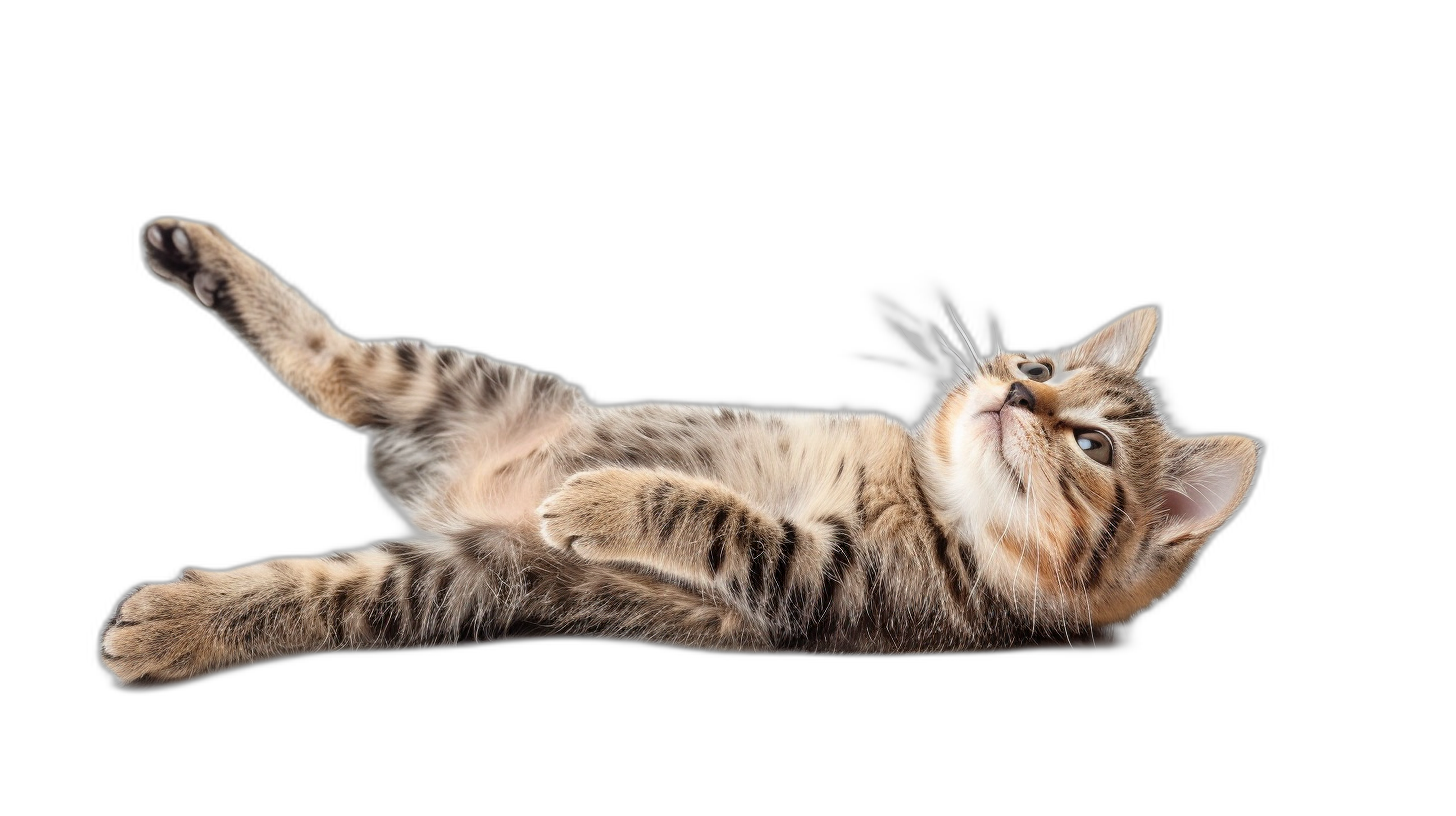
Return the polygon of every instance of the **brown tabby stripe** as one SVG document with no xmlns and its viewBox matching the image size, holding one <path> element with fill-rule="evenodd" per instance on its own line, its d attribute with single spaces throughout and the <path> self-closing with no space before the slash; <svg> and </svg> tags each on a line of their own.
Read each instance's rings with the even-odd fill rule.
<svg viewBox="0 0 1456 816">
<path fill-rule="evenodd" d="M 974 560 L 967 546 L 959 546 L 958 558 L 953 563 L 949 551 L 951 545 L 949 537 L 938 521 L 931 507 L 930 502 L 919 479 L 915 480 L 916 498 L 920 511 L 932 538 L 932 551 L 944 575 L 945 584 L 952 597 L 955 608 L 967 608 L 970 598 L 974 568 Z M 961 568 L 967 563 L 973 566 L 968 573 Z"/>
<path fill-rule="evenodd" d="M 1105 561 L 1119 532 L 1125 513 L 1125 492 L 1120 482 L 1115 485 L 1115 494 L 1111 513 L 1093 548 L 1088 568 L 1087 585 L 1093 585 L 1098 581 Z"/>
<path fill-rule="evenodd" d="M 407 428 L 407 433 L 415 439 L 417 445 L 433 450 L 438 450 L 445 447 L 444 437 L 448 427 L 448 419 L 439 412 L 427 411 L 412 422 L 403 423 Z"/>
<path fill-rule="evenodd" d="M 774 574 L 775 587 L 781 594 L 787 585 L 787 580 L 790 568 L 796 552 L 798 532 L 794 524 L 786 519 L 780 519 L 781 537 L 779 548 L 779 555 Z"/>
<path fill-rule="evenodd" d="M 329 595 L 329 576 L 321 571 L 313 574 L 313 580 L 309 587 L 309 600 L 317 599 L 311 614 L 323 624 L 323 642 L 328 643 L 335 643 L 338 638 L 338 622 L 326 613 L 324 606 L 328 603 Z"/>
<path fill-rule="evenodd" d="M 707 510 L 712 504 L 712 500 L 704 496 L 698 496 L 690 506 L 682 505 L 678 507 L 677 517 L 673 521 L 674 525 L 684 517 L 691 520 L 694 525 L 699 524 Z"/>
<path fill-rule="evenodd" d="M 462 407 L 467 406 L 476 407 L 476 382 L 480 368 L 490 362 L 483 357 L 451 349 L 430 350 L 435 356 L 435 374 L 437 398 L 446 393 L 452 394 L 452 404 Z"/>
<path fill-rule="evenodd" d="M 764 591 L 763 581 L 766 565 L 766 544 L 760 532 L 750 523 L 746 531 L 748 540 L 746 549 L 748 564 L 747 590 L 760 596 Z"/>
<path fill-rule="evenodd" d="M 224 280 L 219 282 L 214 293 L 214 302 L 212 308 L 244 341 L 254 348 L 262 352 L 262 342 L 260 337 L 247 323 L 237 302 L 232 295 L 228 281 Z"/>
<path fill-rule="evenodd" d="M 487 410 L 495 406 L 501 399 L 508 386 L 500 372 L 491 370 L 490 364 L 486 361 L 477 358 L 476 367 L 481 375 L 477 392 L 477 407 Z"/>
<path fill-rule="evenodd" d="M 412 433 L 419 434 L 423 428 L 434 428 L 433 433 L 443 433 L 450 415 L 460 411 L 460 389 L 449 387 L 443 381 L 447 377 L 438 377 L 435 381 L 435 394 L 430 403 L 419 415 L 415 422 L 415 429 Z"/>
<path fill-rule="evenodd" d="M 847 544 L 851 539 L 851 535 L 849 526 L 844 518 L 840 517 L 826 517 L 819 520 L 824 524 L 830 528 L 829 539 L 832 542 L 844 542 Z"/>
<path fill-rule="evenodd" d="M 401 369 L 410 374 L 416 374 L 419 369 L 419 350 L 414 343 L 407 341 L 402 341 L 395 344 L 396 355 Z"/>
<path fill-rule="evenodd" d="M 944 582 L 957 608 L 963 608 L 969 603 L 972 583 L 971 578 L 965 569 L 965 565 L 974 563 L 968 546 L 956 546 L 956 556 L 953 560 L 950 551 L 951 545 L 949 537 L 934 524 L 933 535 L 933 553 L 944 574 Z"/>
<path fill-rule="evenodd" d="M 1066 472 L 1058 470 L 1058 485 L 1064 501 L 1069 508 L 1074 508 L 1078 505 L 1073 495 L 1073 488 Z"/>
<path fill-rule="evenodd" d="M 386 644 L 395 642 L 399 633 L 399 624 L 397 604 L 395 594 L 398 582 L 395 565 L 390 565 L 387 569 L 385 578 L 377 588 L 374 599 L 365 612 L 365 621 L 374 640 L 379 643 Z"/>
<path fill-rule="evenodd" d="M 1081 563 L 1087 552 L 1089 545 L 1085 531 L 1079 527 L 1073 530 L 1072 539 L 1065 558 L 1065 562 L 1073 567 Z"/>
<path fill-rule="evenodd" d="M 708 539 L 710 543 L 707 555 L 708 564 L 710 575 L 717 576 L 721 569 L 725 553 L 725 545 L 722 535 L 722 531 L 731 511 L 726 507 L 719 507 L 709 527 Z"/>
<path fill-rule="evenodd" d="M 494 546 L 482 530 L 474 533 L 459 537 L 455 543 L 455 550 L 471 567 L 480 568 L 486 567 L 491 559 Z"/>
<path fill-rule="evenodd" d="M 428 576 L 428 571 L 420 558 L 405 561 L 402 582 L 404 590 L 405 614 L 403 618 L 412 633 L 418 634 L 426 622 L 424 614 L 429 600 L 425 593 L 426 588 L 425 583 Z"/>
<path fill-rule="evenodd" d="M 1068 508 L 1068 517 L 1073 523 L 1072 539 L 1065 560 L 1068 565 L 1076 565 L 1082 563 L 1090 543 L 1083 522 L 1084 514 L 1081 510 L 1084 495 L 1074 480 L 1070 480 L 1065 472 L 1059 472 L 1058 479 L 1063 498 Z"/>
<path fill-rule="evenodd" d="M 450 594 L 456 575 L 455 564 L 448 564 L 438 571 L 436 582 L 433 592 L 433 598 L 429 613 L 429 620 L 438 623 L 442 621 L 450 598 Z"/>
<path fill-rule="evenodd" d="M 822 577 L 822 586 L 812 617 L 813 621 L 822 621 L 832 609 L 836 597 L 841 588 L 848 569 L 854 561 L 854 552 L 848 530 L 842 521 L 837 519 L 824 519 L 822 521 L 832 528 L 828 540 L 831 549 L 830 562 Z"/>
<path fill-rule="evenodd" d="M 404 345 L 406 341 L 398 341 L 387 346 L 395 360 L 388 381 L 382 384 L 380 397 L 386 408 L 391 400 L 407 393 L 416 378 L 415 374 L 403 366 L 400 359 L 400 350 Z"/>
<path fill-rule="evenodd" d="M 665 480 L 649 490 L 642 502 L 644 515 L 655 522 L 658 537 L 665 540 L 669 538 L 689 506 L 676 499 L 672 483 Z"/>
<path fill-rule="evenodd" d="M 788 586 L 781 594 L 779 608 L 784 624 L 792 627 L 793 631 L 802 634 L 810 623 L 812 610 L 809 604 L 809 595 L 811 591 L 819 588 L 811 587 L 806 580 L 802 579 Z"/>
<path fill-rule="evenodd" d="M 838 593 L 854 560 L 854 554 L 848 542 L 836 534 L 831 534 L 828 541 L 831 548 L 829 562 L 821 568 L 818 586 L 807 586 L 801 581 L 791 586 L 781 599 L 779 626 L 785 627 L 775 640 L 779 648 L 806 648 L 821 641 L 835 630 L 837 617 L 831 614 Z M 812 604 L 808 596 L 811 590 L 815 594 Z"/>
<path fill-rule="evenodd" d="M 347 615 L 357 606 L 357 594 L 365 581 L 362 575 L 356 575 L 340 581 L 321 603 L 320 609 L 327 628 L 326 642 L 332 646 L 341 647 L 347 643 L 344 626 Z"/>
<path fill-rule="evenodd" d="M 548 377 L 533 373 L 532 378 L 531 397 L 534 403 L 538 403 L 544 400 L 544 398 L 557 389 L 557 381 L 552 377 Z"/>
<path fill-rule="evenodd" d="M 448 348 L 443 348 L 435 352 L 437 374 L 442 377 L 451 372 L 460 356 L 459 350 Z"/>
</svg>

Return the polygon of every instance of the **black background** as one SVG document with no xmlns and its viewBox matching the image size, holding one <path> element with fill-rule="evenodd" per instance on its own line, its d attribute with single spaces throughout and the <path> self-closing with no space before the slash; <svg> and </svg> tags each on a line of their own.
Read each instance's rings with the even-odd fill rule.
<svg viewBox="0 0 1456 816">
<path fill-rule="evenodd" d="M 1028 134 L 874 154 L 874 140 L 758 133 L 714 138 L 430 132 L 401 144 L 380 137 L 261 132 L 210 151 L 157 149 L 103 164 L 85 180 L 91 203 L 67 223 L 68 241 L 85 252 L 83 358 L 75 386 L 94 408 L 68 428 L 83 456 L 82 481 L 105 496 L 105 529 L 94 536 L 65 640 L 70 677 L 84 679 L 75 702 L 113 726 L 134 727 L 214 709 L 279 730 L 284 721 L 329 721 L 385 700 L 442 728 L 453 715 L 497 725 L 545 713 L 577 730 L 682 729 L 768 720 L 786 727 L 854 721 L 904 729 L 967 729 L 1013 713 L 1076 718 L 1139 714 L 1144 728 L 1210 705 L 1270 672 L 1270 657 L 1287 653 L 1293 567 L 1277 515 L 1279 446 L 1266 382 L 1297 294 L 1272 286 L 1297 255 L 1280 210 L 1285 192 L 1261 145 L 1204 134 L 1157 141 Z M 1133 623 L 1124 646 L 1034 653 L 861 659 L 737 656 L 577 640 L 282 660 L 155 692 L 118 691 L 95 658 L 96 635 L 119 595 L 141 581 L 170 580 L 185 566 L 224 568 L 277 555 L 315 554 L 409 533 L 365 472 L 365 438 L 311 411 L 211 316 L 143 271 L 137 237 L 145 220 L 166 214 L 210 221 L 300 289 L 343 330 L 362 338 L 419 337 L 561 374 L 600 402 L 681 401 L 888 412 L 912 424 L 935 399 L 932 379 L 862 357 L 912 357 L 878 317 L 877 295 L 931 316 L 948 295 L 981 339 L 993 314 L 1009 347 L 1039 350 L 1076 341 L 1135 306 L 1162 306 L 1163 326 L 1148 366 L 1175 426 L 1188 433 L 1246 433 L 1268 444 L 1253 495 L 1172 596 Z"/>
</svg>

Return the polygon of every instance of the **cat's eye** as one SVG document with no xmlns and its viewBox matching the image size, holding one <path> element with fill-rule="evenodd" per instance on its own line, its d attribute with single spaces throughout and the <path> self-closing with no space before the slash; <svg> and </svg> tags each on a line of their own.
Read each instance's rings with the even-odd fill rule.
<svg viewBox="0 0 1456 816">
<path fill-rule="evenodd" d="M 1107 435 L 1100 431 L 1094 430 L 1075 431 L 1075 439 L 1078 445 L 1091 459 L 1104 465 L 1110 465 L 1112 457 L 1112 446 L 1111 441 Z"/>
<path fill-rule="evenodd" d="M 1050 379 L 1052 375 L 1052 366 L 1038 362 L 1030 361 L 1019 364 L 1018 368 L 1021 373 L 1029 379 L 1036 382 L 1044 382 Z"/>
</svg>

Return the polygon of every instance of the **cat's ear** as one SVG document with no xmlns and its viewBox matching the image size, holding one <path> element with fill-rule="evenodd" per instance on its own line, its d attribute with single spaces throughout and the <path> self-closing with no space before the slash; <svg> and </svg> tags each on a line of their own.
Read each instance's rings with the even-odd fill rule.
<svg viewBox="0 0 1456 816">
<path fill-rule="evenodd" d="M 1228 519 L 1241 503 L 1252 482 L 1257 465 L 1258 445 L 1249 438 L 1229 435 L 1178 440 L 1169 460 L 1169 485 L 1162 498 L 1162 508 L 1167 518 L 1159 529 L 1158 537 L 1164 545 L 1198 545 Z"/>
<path fill-rule="evenodd" d="M 1064 368 L 1075 368 L 1091 364 L 1099 364 L 1131 373 L 1138 370 L 1153 340 L 1157 326 L 1157 309 L 1153 307 L 1144 307 L 1125 314 L 1064 353 L 1062 359 Z"/>
</svg>

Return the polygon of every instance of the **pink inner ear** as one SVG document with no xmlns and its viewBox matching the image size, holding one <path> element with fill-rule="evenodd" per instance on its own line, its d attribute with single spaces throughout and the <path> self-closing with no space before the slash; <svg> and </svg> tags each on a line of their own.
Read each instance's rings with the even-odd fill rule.
<svg viewBox="0 0 1456 816">
<path fill-rule="evenodd" d="M 1187 496 L 1175 491 L 1169 491 L 1165 493 L 1163 504 L 1171 519 L 1179 520 L 1188 520 L 1200 517 L 1204 512 L 1198 503 Z"/>
<path fill-rule="evenodd" d="M 1241 476 L 1238 468 L 1232 461 L 1206 467 L 1190 478 L 1186 479 L 1180 489 L 1167 491 L 1164 496 L 1164 506 L 1173 522 L 1183 528 L 1210 528 L 1217 526 L 1238 501 Z"/>
</svg>

